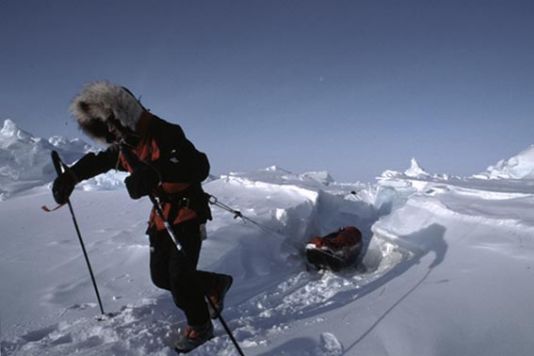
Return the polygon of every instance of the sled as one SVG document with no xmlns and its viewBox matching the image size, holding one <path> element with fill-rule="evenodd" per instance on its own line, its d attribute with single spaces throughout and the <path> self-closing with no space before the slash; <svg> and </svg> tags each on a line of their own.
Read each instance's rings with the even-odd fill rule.
<svg viewBox="0 0 534 356">
<path fill-rule="evenodd" d="M 311 239 L 306 246 L 306 255 L 308 262 L 318 269 L 327 269 L 335 271 L 354 265 L 362 249 L 362 238 L 361 233 L 356 227 L 350 226 L 342 228 L 323 237 L 318 236 Z"/>
</svg>

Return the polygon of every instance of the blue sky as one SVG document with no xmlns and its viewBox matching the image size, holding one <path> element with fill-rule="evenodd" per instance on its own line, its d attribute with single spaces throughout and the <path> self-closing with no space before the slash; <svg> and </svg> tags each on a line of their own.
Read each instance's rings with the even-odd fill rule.
<svg viewBox="0 0 534 356">
<path fill-rule="evenodd" d="M 83 138 L 67 111 L 68 103 L 86 81 L 105 79 L 129 87 L 155 114 L 181 125 L 198 148 L 209 153 L 214 173 L 258 169 L 274 164 L 293 171 L 328 170 L 339 181 L 371 180 L 385 169 L 406 169 L 413 156 L 430 172 L 471 175 L 502 158 L 507 158 L 534 143 L 534 1 L 495 1 L 336 1 L 191 1 L 52 1 L 0 0 L 0 119 L 11 118 L 23 129 L 43 137 L 57 134 Z"/>
</svg>

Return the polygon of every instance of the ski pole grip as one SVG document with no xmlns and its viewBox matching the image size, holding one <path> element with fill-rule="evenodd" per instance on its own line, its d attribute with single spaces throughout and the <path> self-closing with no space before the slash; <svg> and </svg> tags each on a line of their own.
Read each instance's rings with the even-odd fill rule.
<svg viewBox="0 0 534 356">
<path fill-rule="evenodd" d="M 120 151 L 124 158 L 128 163 L 134 171 L 135 171 L 143 167 L 144 164 L 136 157 L 122 144 L 120 144 L 119 149 L 120 147 Z"/>
<path fill-rule="evenodd" d="M 53 150 L 51 153 L 51 156 L 53 164 L 58 176 L 62 174 L 62 170 L 63 164 L 59 155 L 57 151 Z"/>
</svg>

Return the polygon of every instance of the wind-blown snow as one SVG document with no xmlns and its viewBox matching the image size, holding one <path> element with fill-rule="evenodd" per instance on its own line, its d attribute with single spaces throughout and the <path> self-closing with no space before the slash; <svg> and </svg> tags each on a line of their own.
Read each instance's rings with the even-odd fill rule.
<svg viewBox="0 0 534 356">
<path fill-rule="evenodd" d="M 225 304 L 224 316 L 246 355 L 529 355 L 534 347 L 534 311 L 532 307 L 534 263 L 534 180 L 526 171 L 534 162 L 527 150 L 513 159 L 500 161 L 498 170 L 509 175 L 462 178 L 427 174 L 414 159 L 406 172 L 385 171 L 375 185 L 337 183 L 327 172 L 295 173 L 275 166 L 253 172 L 231 173 L 211 180 L 203 186 L 206 191 L 260 224 L 244 223 L 227 212 L 214 207 L 200 261 L 201 268 L 233 274 L 235 281 Z M 150 205 L 148 200 L 131 201 L 122 186 L 122 177 L 113 173 L 82 184 L 73 194 L 72 200 L 99 285 L 105 309 L 117 315 L 97 322 L 98 307 L 67 208 L 48 214 L 38 208 L 43 204 L 54 205 L 47 185 L 54 175 L 40 177 L 36 169 L 32 174 L 39 185 L 30 190 L 10 190 L 10 198 L 0 203 L 0 223 L 4 231 L 0 253 L 2 354 L 27 355 L 174 355 L 170 345 L 185 322 L 182 313 L 175 308 L 169 294 L 151 285 L 148 269 L 148 248 L 144 230 Z M 313 235 L 326 233 L 345 225 L 356 225 L 364 232 L 365 254 L 356 266 L 338 273 L 307 270 L 303 254 L 305 241 Z M 0 170 L 21 176 L 20 170 L 35 168 L 23 157 L 38 157 L 49 161 L 49 149 L 73 141 L 56 139 L 31 151 L 39 141 L 9 122 L 2 129 Z M 236 355 L 221 326 L 216 322 L 216 337 L 190 354 L 197 355 Z M 3 145 L 15 148 L 9 156 Z"/>
</svg>

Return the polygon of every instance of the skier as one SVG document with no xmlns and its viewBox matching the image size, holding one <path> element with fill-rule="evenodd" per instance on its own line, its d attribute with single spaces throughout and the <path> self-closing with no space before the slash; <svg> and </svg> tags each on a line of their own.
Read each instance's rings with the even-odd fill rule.
<svg viewBox="0 0 534 356">
<path fill-rule="evenodd" d="M 178 241 L 182 246 L 185 257 L 178 252 L 166 230 L 162 219 L 152 210 L 147 231 L 150 243 L 150 269 L 152 281 L 156 286 L 170 291 L 177 307 L 184 311 L 188 325 L 179 335 L 175 345 L 176 349 L 183 352 L 190 351 L 213 337 L 213 325 L 210 318 L 215 319 L 222 311 L 224 298 L 233 281 L 232 276 L 196 270 L 206 223 L 211 217 L 207 196 L 202 189 L 201 182 L 208 176 L 209 164 L 206 154 L 198 151 L 186 137 L 180 126 L 165 121 L 147 111 L 127 88 L 104 81 L 87 84 L 71 104 L 70 109 L 81 130 L 93 138 L 108 145 L 107 149 L 96 153 L 89 153 L 55 179 L 52 189 L 54 198 L 58 204 L 65 204 L 77 183 L 113 169 L 129 171 L 130 175 L 124 181 L 131 199 L 137 199 L 152 194 L 160 199 L 166 220 L 171 221 Z M 140 167 L 131 167 L 121 150 L 126 150 L 144 164 Z M 204 300 L 205 296 L 211 299 L 214 308 Z"/>
</svg>

